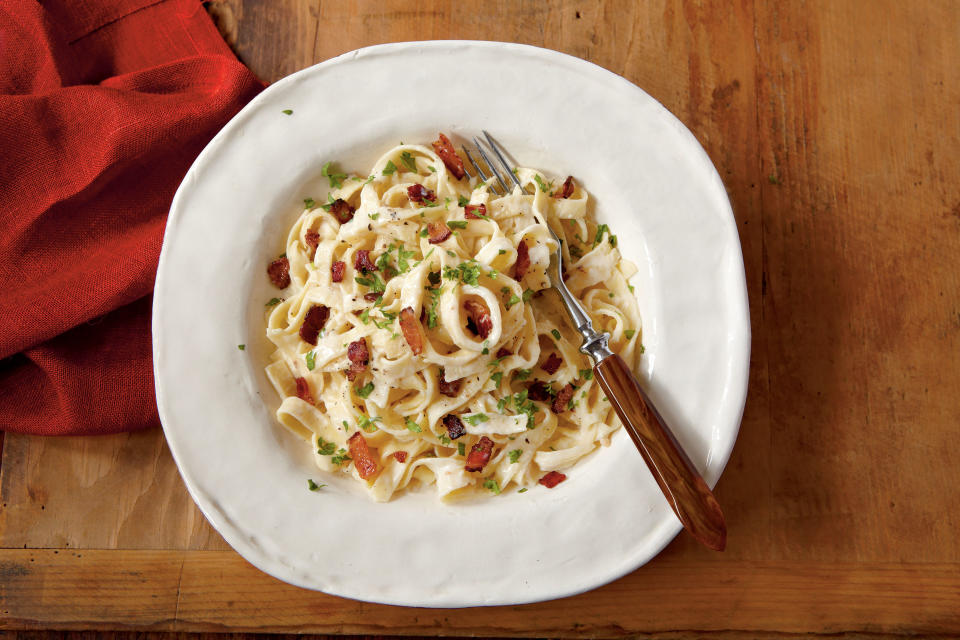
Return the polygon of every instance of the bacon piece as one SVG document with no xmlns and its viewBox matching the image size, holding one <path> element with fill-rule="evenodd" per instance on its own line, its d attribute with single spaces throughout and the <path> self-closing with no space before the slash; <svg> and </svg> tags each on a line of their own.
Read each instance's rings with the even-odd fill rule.
<svg viewBox="0 0 960 640">
<path fill-rule="evenodd" d="M 530 400 L 542 402 L 548 401 L 552 398 L 548 385 L 542 381 L 537 380 L 532 383 L 528 386 L 528 397 Z"/>
<path fill-rule="evenodd" d="M 369 272 L 376 271 L 377 267 L 371 261 L 369 256 L 370 252 L 369 250 L 358 250 L 355 255 L 354 264 L 355 270 L 362 272 Z"/>
<path fill-rule="evenodd" d="M 311 345 L 316 345 L 319 333 L 324 327 L 329 317 L 330 313 L 329 308 L 323 305 L 315 305 L 309 309 L 305 316 L 304 322 L 299 331 L 300 338 Z"/>
<path fill-rule="evenodd" d="M 574 191 L 574 182 L 572 176 L 568 176 L 563 184 L 553 195 L 554 198 L 561 199 L 566 199 L 571 197 Z"/>
<path fill-rule="evenodd" d="M 539 480 L 538 482 L 548 488 L 553 488 L 558 484 L 566 480 L 567 476 L 560 472 L 554 471 L 550 471 Z"/>
<path fill-rule="evenodd" d="M 361 432 L 357 431 L 347 441 L 350 455 L 361 478 L 365 480 L 377 474 L 378 470 L 378 465 L 375 459 L 371 453 L 367 443 Z"/>
<path fill-rule="evenodd" d="M 528 247 L 524 239 L 517 245 L 517 258 L 515 264 L 515 279 L 519 280 L 523 278 L 530 266 L 530 261 Z"/>
<path fill-rule="evenodd" d="M 317 231 L 313 229 L 308 229 L 305 235 L 305 241 L 307 246 L 311 248 L 311 258 L 314 256 L 319 244 L 320 235 Z"/>
<path fill-rule="evenodd" d="M 370 292 L 363 295 L 366 301 L 374 302 L 380 298 L 384 294 L 375 292 Z"/>
<path fill-rule="evenodd" d="M 291 281 L 289 273 L 289 262 L 288 258 L 284 256 L 270 263 L 267 270 L 269 278 L 274 286 L 280 289 L 283 289 L 289 286 Z"/>
<path fill-rule="evenodd" d="M 470 472 L 480 472 L 490 459 L 494 444 L 492 440 L 486 436 L 482 436 L 478 442 L 472 447 L 468 455 L 465 466 L 465 471 Z"/>
<path fill-rule="evenodd" d="M 503 358 L 507 356 L 512 355 L 512 352 L 504 347 L 502 347 L 497 351 L 495 355 L 496 359 Z"/>
<path fill-rule="evenodd" d="M 438 382 L 439 392 L 443 395 L 450 397 L 456 397 L 459 393 L 461 387 L 462 379 L 458 379 L 451 381 L 447 381 L 445 378 L 445 373 L 442 369 Z"/>
<path fill-rule="evenodd" d="M 392 455 L 398 462 L 403 463 L 407 460 L 407 452 L 402 450 L 398 450 L 400 451 L 395 451 Z"/>
<path fill-rule="evenodd" d="M 574 387 L 568 383 L 558 392 L 552 404 L 551 408 L 553 412 L 559 414 L 564 412 L 567 408 L 568 403 L 573 396 L 575 391 Z"/>
<path fill-rule="evenodd" d="M 342 282 L 344 276 L 345 268 L 345 262 L 341 261 L 334 261 L 331 266 L 331 272 L 332 282 L 337 283 Z"/>
<path fill-rule="evenodd" d="M 354 217 L 355 209 L 347 201 L 337 198 L 330 206 L 330 214 L 331 212 L 342 225 L 350 221 Z"/>
<path fill-rule="evenodd" d="M 412 307 L 407 307 L 402 309 L 399 315 L 399 322 L 403 336 L 410 347 L 414 355 L 418 355 L 422 353 L 423 349 L 423 337 L 420 323 L 417 318 Z"/>
<path fill-rule="evenodd" d="M 481 216 L 487 216 L 487 210 L 485 204 L 473 205 L 469 204 L 464 207 L 465 211 L 465 218 L 470 219 L 481 219 Z"/>
<path fill-rule="evenodd" d="M 451 440 L 455 440 L 466 434 L 465 427 L 459 417 L 453 414 L 449 414 L 443 418 L 442 421 L 447 431 L 448 436 Z"/>
<path fill-rule="evenodd" d="M 438 156 L 441 158 L 449 172 L 457 179 L 463 179 L 466 174 L 462 159 L 457 155 L 451 142 L 443 133 L 439 133 L 437 141 L 432 142 L 433 147 Z"/>
<path fill-rule="evenodd" d="M 544 371 L 545 371 L 551 375 L 555 374 L 563 362 L 563 359 L 555 353 L 551 353 L 545 362 L 541 365 Z"/>
<path fill-rule="evenodd" d="M 365 338 L 362 338 L 358 340 L 350 343 L 348 347 L 348 358 L 352 364 L 346 372 L 347 377 L 351 381 L 355 380 L 356 376 L 365 370 L 369 361 L 369 353 Z"/>
<path fill-rule="evenodd" d="M 468 315 L 469 320 L 473 322 L 473 327 L 467 326 L 482 338 L 486 339 L 493 327 L 492 320 L 489 309 L 484 304 L 472 299 L 469 299 L 464 302 L 464 308 Z"/>
<path fill-rule="evenodd" d="M 428 242 L 431 244 L 437 244 L 441 243 L 450 237 L 452 233 L 451 229 L 443 222 L 431 222 L 427 224 L 428 234 Z"/>
<path fill-rule="evenodd" d="M 427 201 L 431 204 L 436 202 L 436 196 L 434 192 L 420 184 L 412 184 L 407 190 L 409 199 L 413 202 L 422 205 Z"/>
<path fill-rule="evenodd" d="M 297 377 L 295 380 L 297 389 L 296 392 L 298 398 L 312 405 L 314 401 L 309 385 L 306 379 L 302 377 Z"/>
</svg>

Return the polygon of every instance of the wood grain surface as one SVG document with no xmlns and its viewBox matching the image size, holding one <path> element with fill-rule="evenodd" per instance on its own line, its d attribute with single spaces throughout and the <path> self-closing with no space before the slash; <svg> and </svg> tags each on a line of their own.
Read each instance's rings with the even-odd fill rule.
<svg viewBox="0 0 960 640">
<path fill-rule="evenodd" d="M 595 62 L 638 84 L 680 118 L 703 144 L 727 186 L 739 228 L 748 281 L 753 339 L 749 396 L 736 449 L 715 491 L 728 523 L 728 550 L 713 555 L 683 533 L 650 564 L 608 586 L 562 601 L 495 609 L 429 610 L 369 605 L 293 588 L 256 571 L 226 547 L 189 500 L 158 429 L 131 435 L 47 440 L 6 434 L 0 473 L 0 629 L 105 629 L 402 634 L 697 637 L 709 631 L 731 637 L 768 637 L 783 634 L 960 636 L 960 284 L 960 8 L 956 1 L 712 2 L 629 1 L 361 2 L 233 0 L 206 3 L 235 51 L 260 77 L 268 81 L 357 47 L 391 41 L 438 39 L 505 40 L 552 48 Z"/>
</svg>

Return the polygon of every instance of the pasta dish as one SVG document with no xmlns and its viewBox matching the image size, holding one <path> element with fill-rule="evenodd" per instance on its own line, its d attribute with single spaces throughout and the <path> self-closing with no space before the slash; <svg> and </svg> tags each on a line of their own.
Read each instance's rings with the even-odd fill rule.
<svg viewBox="0 0 960 640">
<path fill-rule="evenodd" d="M 561 238 L 566 284 L 592 318 L 595 328 L 610 333 L 610 346 L 635 370 L 642 353 L 639 308 L 628 280 L 637 269 L 621 257 L 616 238 L 605 225 L 592 221 L 590 196 L 572 177 L 560 180 L 528 167 L 513 170 L 525 188 L 499 197 L 484 181 L 468 174 L 449 140 L 442 134 L 431 146 L 402 143 L 379 157 L 368 176 L 340 174 L 332 162 L 322 168 L 332 187 L 324 200 L 306 199 L 304 210 L 288 234 L 284 253 L 266 269 L 279 294 L 270 301 L 265 333 L 275 348 L 265 372 L 282 400 L 276 414 L 279 422 L 308 442 L 319 470 L 352 475 L 376 501 L 387 501 L 398 491 L 432 485 L 443 499 L 555 485 L 566 479 L 565 471 L 608 440 L 621 423 L 593 377 L 590 360 L 578 351 L 582 338 L 571 325 L 546 272 L 556 245 L 546 224 Z"/>
</svg>

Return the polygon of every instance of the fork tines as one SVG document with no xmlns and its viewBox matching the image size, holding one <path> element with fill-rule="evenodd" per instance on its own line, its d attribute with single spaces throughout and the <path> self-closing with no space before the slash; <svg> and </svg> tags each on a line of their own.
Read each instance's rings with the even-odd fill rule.
<svg viewBox="0 0 960 640">
<path fill-rule="evenodd" d="M 484 171 L 483 167 L 474 154 L 478 153 L 490 174 L 496 179 L 502 192 L 498 191 L 496 183 L 488 184 L 488 188 L 494 193 L 500 195 L 507 195 L 512 190 L 508 185 L 508 180 L 512 180 L 513 184 L 523 190 L 523 186 L 507 161 L 504 152 L 487 131 L 483 131 L 486 143 L 486 150 L 484 143 L 477 137 L 473 137 L 474 153 L 464 144 L 462 148 L 469 162 L 477 172 L 481 180 L 485 182 L 490 180 L 491 175 Z M 493 161 L 487 151 L 488 149 L 498 162 Z"/>
</svg>

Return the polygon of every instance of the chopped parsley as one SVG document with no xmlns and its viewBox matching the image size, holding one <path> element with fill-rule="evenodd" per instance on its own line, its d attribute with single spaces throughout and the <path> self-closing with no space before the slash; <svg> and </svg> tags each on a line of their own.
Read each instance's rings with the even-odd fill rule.
<svg viewBox="0 0 960 640">
<path fill-rule="evenodd" d="M 373 382 L 369 382 L 362 387 L 355 387 L 355 390 L 358 396 L 365 399 L 371 394 L 375 387 Z"/>
<path fill-rule="evenodd" d="M 487 415 L 482 413 L 478 413 L 473 415 L 464 417 L 465 419 L 470 425 L 475 426 L 480 423 L 487 422 L 489 419 Z"/>
<path fill-rule="evenodd" d="M 446 222 L 447 226 L 452 229 L 465 229 L 467 226 L 467 220 L 451 220 Z"/>
<path fill-rule="evenodd" d="M 624 333 L 627 338 L 628 339 L 632 339 L 637 331 L 634 329 L 628 329 L 624 331 Z"/>
<path fill-rule="evenodd" d="M 269 300 L 264 306 L 269 307 L 274 306 L 278 304 L 282 301 L 280 298 L 274 297 Z"/>
<path fill-rule="evenodd" d="M 322 483 L 318 484 L 312 479 L 308 479 L 308 487 L 310 491 L 318 491 L 322 488 L 328 486 Z"/>
<path fill-rule="evenodd" d="M 287 115 L 292 115 L 293 111 L 294 110 L 288 109 L 286 109 L 281 112 Z"/>
<path fill-rule="evenodd" d="M 317 453 L 321 455 L 328 456 L 333 455 L 336 450 L 336 446 L 334 442 L 325 441 L 322 437 L 318 437 L 318 444 Z"/>
<path fill-rule="evenodd" d="M 333 203 L 336 201 L 332 196 L 332 194 L 328 192 L 327 197 L 327 203 L 320 206 L 327 212 L 331 211 Z"/>
<path fill-rule="evenodd" d="M 599 224 L 591 249 L 596 247 L 601 241 L 604 233 L 608 234 L 608 239 L 611 246 L 616 247 L 617 243 L 616 236 L 612 235 L 607 224 Z"/>
<path fill-rule="evenodd" d="M 443 277 L 452 280 L 459 280 L 466 284 L 477 286 L 479 285 L 479 277 L 482 272 L 482 268 L 479 263 L 473 260 L 462 262 L 456 267 L 445 267 L 443 271 Z"/>
<path fill-rule="evenodd" d="M 524 290 L 523 294 L 522 295 L 522 301 L 527 302 L 531 299 L 535 292 L 531 289 L 527 288 L 529 289 Z"/>
<path fill-rule="evenodd" d="M 376 221 L 377 220 L 379 219 L 380 215 L 379 211 L 378 213 L 369 214 L 369 218 Z"/>
<path fill-rule="evenodd" d="M 242 351 L 245 350 L 245 344 L 241 344 L 237 345 L 238 349 Z"/>
<path fill-rule="evenodd" d="M 591 369 L 579 369 L 579 375 L 581 379 L 587 380 L 591 380 L 593 376 L 593 373 Z"/>
<path fill-rule="evenodd" d="M 423 238 L 428 237 L 429 233 L 428 229 L 429 228 L 425 227 L 420 231 L 419 236 Z"/>
<path fill-rule="evenodd" d="M 385 284 L 377 273 L 370 272 L 367 277 L 361 276 L 356 276 L 355 281 L 359 284 L 370 288 L 372 292 L 379 293 L 383 293 L 385 290 Z"/>
<path fill-rule="evenodd" d="M 503 413 L 504 409 L 508 406 L 511 400 L 511 396 L 508 395 L 499 399 L 497 405 L 497 410 L 501 413 Z"/>
<path fill-rule="evenodd" d="M 517 463 L 522 454 L 522 449 L 516 449 L 509 451 L 508 455 L 511 463 Z"/>
<path fill-rule="evenodd" d="M 366 432 L 372 432 L 377 430 L 375 423 L 383 420 L 379 416 L 371 418 L 365 415 L 361 415 L 358 420 L 358 427 Z"/>
<path fill-rule="evenodd" d="M 314 199 L 309 197 L 303 200 L 304 204 L 307 209 L 312 209 L 316 207 L 316 203 Z"/>
<path fill-rule="evenodd" d="M 531 429 L 535 428 L 534 421 L 535 416 L 538 410 L 536 405 L 528 397 L 528 390 L 525 389 L 513 395 L 513 402 L 517 412 L 522 413 L 527 415 L 527 429 Z"/>
<path fill-rule="evenodd" d="M 428 165 L 427 169 L 434 173 L 436 172 L 436 168 L 431 165 Z"/>
<path fill-rule="evenodd" d="M 551 330 L 551 334 L 557 341 L 562 340 L 562 336 L 558 330 L 557 329 L 553 329 Z"/>
<path fill-rule="evenodd" d="M 430 306 L 427 310 L 427 320 L 428 328 L 432 329 L 436 327 L 438 322 L 438 317 L 437 310 L 441 299 L 441 295 L 443 291 L 442 287 L 438 288 L 426 288 L 427 291 L 431 297 L 431 301 Z"/>
<path fill-rule="evenodd" d="M 514 372 L 514 376 L 516 380 L 522 381 L 527 379 L 531 375 L 532 371 L 531 369 L 519 369 Z"/>
<path fill-rule="evenodd" d="M 506 309 L 510 309 L 514 305 L 521 302 L 521 297 L 514 294 L 510 298 L 505 304 Z"/>
<path fill-rule="evenodd" d="M 545 184 L 543 180 L 539 174 L 534 174 L 534 179 L 538 186 L 541 192 L 546 193 L 552 188 L 554 182 L 550 181 L 549 185 Z"/>
<path fill-rule="evenodd" d="M 498 249 L 498 255 L 503 255 L 507 253 L 508 252 L 504 249 L 500 249 L 499 251 Z"/>
<path fill-rule="evenodd" d="M 633 293 L 635 292 L 635 289 L 633 285 L 627 284 L 629 285 L 627 285 L 630 292 Z"/>
<path fill-rule="evenodd" d="M 458 450 L 458 454 L 461 456 L 465 456 L 466 454 L 465 447 L 465 443 L 461 441 L 457 443 Z"/>
<path fill-rule="evenodd" d="M 503 372 L 497 371 L 491 375 L 490 379 L 494 382 L 495 386 L 498 387 L 501 383 L 503 375 Z"/>
<path fill-rule="evenodd" d="M 452 441 L 447 435 L 443 434 L 442 434 L 438 436 L 438 438 L 443 445 L 450 445 Z"/>
<path fill-rule="evenodd" d="M 401 161 L 411 172 L 418 173 L 415 160 L 413 156 L 407 151 L 403 151 L 401 154 Z"/>
<path fill-rule="evenodd" d="M 468 199 L 461 195 L 458 195 L 458 204 L 460 207 L 464 207 L 468 205 L 470 203 L 469 199 Z"/>
<path fill-rule="evenodd" d="M 350 462 L 352 459 L 347 453 L 345 449 L 341 448 L 337 451 L 337 455 L 335 455 L 331 458 L 331 462 L 336 465 L 341 465 L 346 462 Z"/>
<path fill-rule="evenodd" d="M 397 170 L 396 165 L 392 161 L 388 161 L 383 170 L 382 171 L 382 175 L 386 176 L 394 174 Z"/>
<path fill-rule="evenodd" d="M 322 168 L 322 175 L 328 179 L 332 188 L 338 188 L 342 187 L 343 180 L 347 178 L 347 174 L 342 173 L 338 173 L 334 170 L 331 169 L 332 162 L 326 162 Z"/>
<path fill-rule="evenodd" d="M 520 489 L 519 488 L 518 493 L 523 493 L 529 490 L 525 487 L 524 487 Z"/>
<path fill-rule="evenodd" d="M 487 480 L 483 483 L 483 487 L 489 490 L 496 495 L 498 495 L 501 493 L 501 489 L 497 481 L 491 478 Z"/>
<path fill-rule="evenodd" d="M 408 417 L 404 418 L 406 428 L 411 432 L 416 433 L 421 433 L 422 429 L 419 424 L 413 421 Z"/>
<path fill-rule="evenodd" d="M 314 370 L 315 366 L 315 358 L 316 356 L 315 351 L 312 350 L 307 352 L 305 356 L 306 365 L 308 370 L 310 371 Z"/>
</svg>

